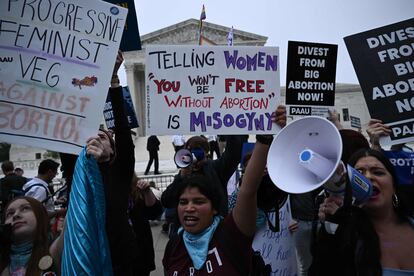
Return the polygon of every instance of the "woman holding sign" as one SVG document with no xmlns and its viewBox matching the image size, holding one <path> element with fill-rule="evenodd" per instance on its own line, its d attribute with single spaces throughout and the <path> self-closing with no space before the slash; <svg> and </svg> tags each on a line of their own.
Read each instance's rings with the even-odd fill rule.
<svg viewBox="0 0 414 276">
<path fill-rule="evenodd" d="M 256 229 L 255 225 L 257 204 L 257 191 L 266 165 L 267 155 L 272 138 L 271 136 L 257 136 L 257 141 L 251 158 L 246 170 L 234 209 L 224 218 L 219 215 L 220 201 L 217 190 L 211 185 L 209 176 L 200 172 L 193 173 L 181 180 L 177 189 L 176 203 L 179 220 L 182 226 L 179 230 L 179 235 L 171 239 L 167 245 L 163 261 L 165 275 L 248 275 L 252 261 L 252 241 Z M 281 124 L 285 122 L 284 116 L 276 116 L 275 121 Z"/>
<path fill-rule="evenodd" d="M 362 207 L 353 206 L 345 208 L 341 208 L 344 201 L 339 197 L 328 197 L 321 205 L 319 211 L 319 218 L 323 221 L 337 219 L 339 226 L 333 234 L 328 234 L 323 227 L 316 251 L 317 253 L 312 268 L 312 275 L 414 275 L 414 219 L 407 210 L 406 205 L 399 192 L 396 174 L 392 165 L 386 157 L 379 151 L 368 149 L 363 149 L 353 154 L 349 161 L 350 165 L 361 172 L 373 184 L 373 194 L 368 202 Z"/>
</svg>

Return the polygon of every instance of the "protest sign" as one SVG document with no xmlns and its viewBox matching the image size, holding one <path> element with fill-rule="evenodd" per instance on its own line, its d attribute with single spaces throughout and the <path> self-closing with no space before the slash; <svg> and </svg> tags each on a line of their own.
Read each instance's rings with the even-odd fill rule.
<svg viewBox="0 0 414 276">
<path fill-rule="evenodd" d="M 128 122 L 129 126 L 130 129 L 139 127 L 138 123 L 132 100 L 128 86 L 122 88 L 123 93 L 124 105 L 125 114 L 127 117 Z M 115 127 L 114 116 L 112 108 L 112 103 L 111 98 L 109 92 L 108 94 L 103 113 L 106 125 L 108 129 L 114 129 Z"/>
<path fill-rule="evenodd" d="M 370 113 L 371 118 L 380 119 L 392 129 L 391 135 L 386 140 L 382 140 L 381 143 L 386 144 L 394 144 L 414 141 L 414 37 L 414 19 L 409 19 L 404 21 L 346 37 L 344 39 L 360 84 Z"/>
<path fill-rule="evenodd" d="M 361 121 L 359 117 L 351 116 L 350 117 L 351 127 L 355 127 L 356 128 L 361 129 Z"/>
<path fill-rule="evenodd" d="M 414 185 L 414 152 L 398 151 L 392 150 L 390 151 L 383 151 L 390 161 L 394 166 L 398 180 L 399 185 Z"/>
<path fill-rule="evenodd" d="M 268 226 L 263 227 L 256 232 L 252 246 L 254 250 L 260 252 L 266 264 L 270 264 L 272 268 L 272 271 L 271 275 L 276 275 L 293 276 L 297 275 L 297 267 L 295 246 L 292 235 L 287 228 L 292 219 L 289 198 L 279 211 L 280 228 L 280 232 L 272 232 Z M 270 220 L 274 222 L 274 212 L 270 214 Z"/>
<path fill-rule="evenodd" d="M 127 10 L 101 1 L 66 0 L 62 1 L 0 1 L 0 71 L 0 140 L 11 143 L 22 144 L 62 152 L 78 154 L 89 136 L 95 135 L 98 129 L 104 104 L 110 81 L 117 52 L 121 38 Z"/>
<path fill-rule="evenodd" d="M 135 8 L 134 0 L 104 0 L 110 3 L 115 4 L 128 9 L 128 13 L 125 24 L 122 38 L 120 48 L 122 52 L 128 51 L 141 50 L 141 42 L 139 33 L 137 20 L 137 16 Z"/>
<path fill-rule="evenodd" d="M 271 115 L 279 102 L 280 92 L 279 61 L 278 47 L 190 46 L 154 46 L 146 47 L 146 127 L 147 135 L 181 134 L 232 134 L 275 133 L 275 127 L 271 121 Z"/>
<path fill-rule="evenodd" d="M 337 57 L 337 45 L 305 42 L 288 41 L 288 56 L 286 82 L 286 105 L 288 105 L 289 115 L 299 115 L 303 116 L 312 115 L 328 115 L 328 108 L 325 106 L 334 106 L 335 94 L 336 61 Z"/>
</svg>

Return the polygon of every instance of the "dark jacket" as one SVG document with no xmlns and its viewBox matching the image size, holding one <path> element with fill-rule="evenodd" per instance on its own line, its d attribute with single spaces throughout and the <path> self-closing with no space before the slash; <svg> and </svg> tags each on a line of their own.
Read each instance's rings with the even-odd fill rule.
<svg viewBox="0 0 414 276">
<path fill-rule="evenodd" d="M 124 112 L 124 108 L 122 92 L 122 87 L 118 88 L 110 88 L 109 91 L 112 101 L 115 125 L 115 135 L 116 139 L 115 146 L 116 155 L 114 160 L 110 163 L 108 162 L 100 164 L 100 169 L 105 187 L 106 207 L 106 228 L 111 254 L 112 264 L 114 271 L 114 275 L 131 275 L 132 268 L 137 260 L 137 246 L 134 231 L 129 223 L 128 212 L 128 200 L 131 188 L 131 181 L 135 166 L 134 147 L 127 119 Z"/>
<path fill-rule="evenodd" d="M 9 199 L 10 192 L 13 190 L 21 191 L 23 186 L 27 181 L 26 177 L 19 176 L 14 173 L 11 173 L 0 179 L 0 201 L 2 201 L 4 206 L 6 205 Z"/>
<path fill-rule="evenodd" d="M 219 213 L 222 215 L 226 215 L 228 211 L 227 196 L 227 182 L 236 170 L 241 158 L 241 154 L 243 143 L 247 141 L 247 136 L 239 135 L 230 136 L 229 134 L 227 141 L 226 149 L 219 159 L 211 160 L 207 160 L 202 169 L 203 173 L 209 176 L 212 185 L 214 185 L 220 195 L 220 208 Z M 162 194 L 161 201 L 164 207 L 169 208 L 176 208 L 178 203 L 176 200 L 177 198 L 177 188 L 182 179 L 181 174 L 176 174 L 173 181 Z"/>
<path fill-rule="evenodd" d="M 158 136 L 153 135 L 151 136 L 149 136 L 147 140 L 147 147 L 146 147 L 148 151 L 158 151 L 159 149 L 160 142 L 157 137 Z"/>
<path fill-rule="evenodd" d="M 340 208 L 335 216 L 339 224 L 335 234 L 328 234 L 322 226 L 314 246 L 313 257 L 313 262 L 309 271 L 309 276 L 328 276 L 332 275 L 345 276 L 382 276 L 382 270 L 380 260 L 380 255 L 379 238 L 370 220 L 361 208 L 352 206 L 348 209 Z"/>
<path fill-rule="evenodd" d="M 145 206 L 144 202 L 140 201 L 134 204 L 129 214 L 133 227 L 134 231 L 136 235 L 136 241 L 138 249 L 137 253 L 139 262 L 137 264 L 137 275 L 143 275 L 148 272 L 152 271 L 156 268 L 154 259 L 155 257 L 152 233 L 150 225 L 148 220 L 153 220 L 157 218 L 162 214 L 163 210 L 161 203 L 158 199 L 153 206 Z"/>
</svg>

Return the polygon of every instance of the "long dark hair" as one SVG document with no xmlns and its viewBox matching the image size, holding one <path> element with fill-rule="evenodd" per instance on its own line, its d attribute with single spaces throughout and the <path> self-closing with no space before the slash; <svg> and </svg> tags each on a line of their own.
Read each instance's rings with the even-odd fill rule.
<svg viewBox="0 0 414 276">
<path fill-rule="evenodd" d="M 23 199 L 27 201 L 30 205 L 32 209 L 36 219 L 36 223 L 37 223 L 35 232 L 33 236 L 33 244 L 32 253 L 27 265 L 26 271 L 26 275 L 40 275 L 41 271 L 38 267 L 39 260 L 45 255 L 49 255 L 49 242 L 48 238 L 49 220 L 47 212 L 45 208 L 42 203 L 35 199 L 30 197 L 16 197 L 8 203 L 5 209 L 2 220 L 4 223 L 5 219 L 5 215 L 8 208 L 11 203 L 19 199 Z M 6 244 L 0 248 L 0 272 L 10 265 L 10 256 L 12 241 Z"/>
<path fill-rule="evenodd" d="M 361 149 L 352 155 L 349 160 L 349 164 L 354 167 L 358 160 L 364 157 L 374 157 L 383 164 L 387 171 L 391 174 L 393 182 L 393 186 L 395 190 L 395 193 L 398 199 L 398 206 L 393 206 L 399 218 L 404 221 L 408 221 L 408 217 L 410 216 L 410 212 L 405 201 L 405 197 L 401 193 L 400 187 L 398 182 L 398 178 L 396 173 L 394 167 L 387 157 L 381 152 L 376 150 L 370 149 Z"/>
</svg>

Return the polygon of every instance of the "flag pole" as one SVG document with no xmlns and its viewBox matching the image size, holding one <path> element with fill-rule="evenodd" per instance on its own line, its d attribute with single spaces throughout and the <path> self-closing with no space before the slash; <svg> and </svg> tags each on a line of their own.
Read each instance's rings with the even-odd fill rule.
<svg viewBox="0 0 414 276">
<path fill-rule="evenodd" d="M 207 19 L 206 18 L 206 16 L 204 4 L 203 3 L 202 10 L 200 15 L 199 26 L 199 34 L 198 45 L 202 45 L 202 30 L 203 20 Z"/>
</svg>

